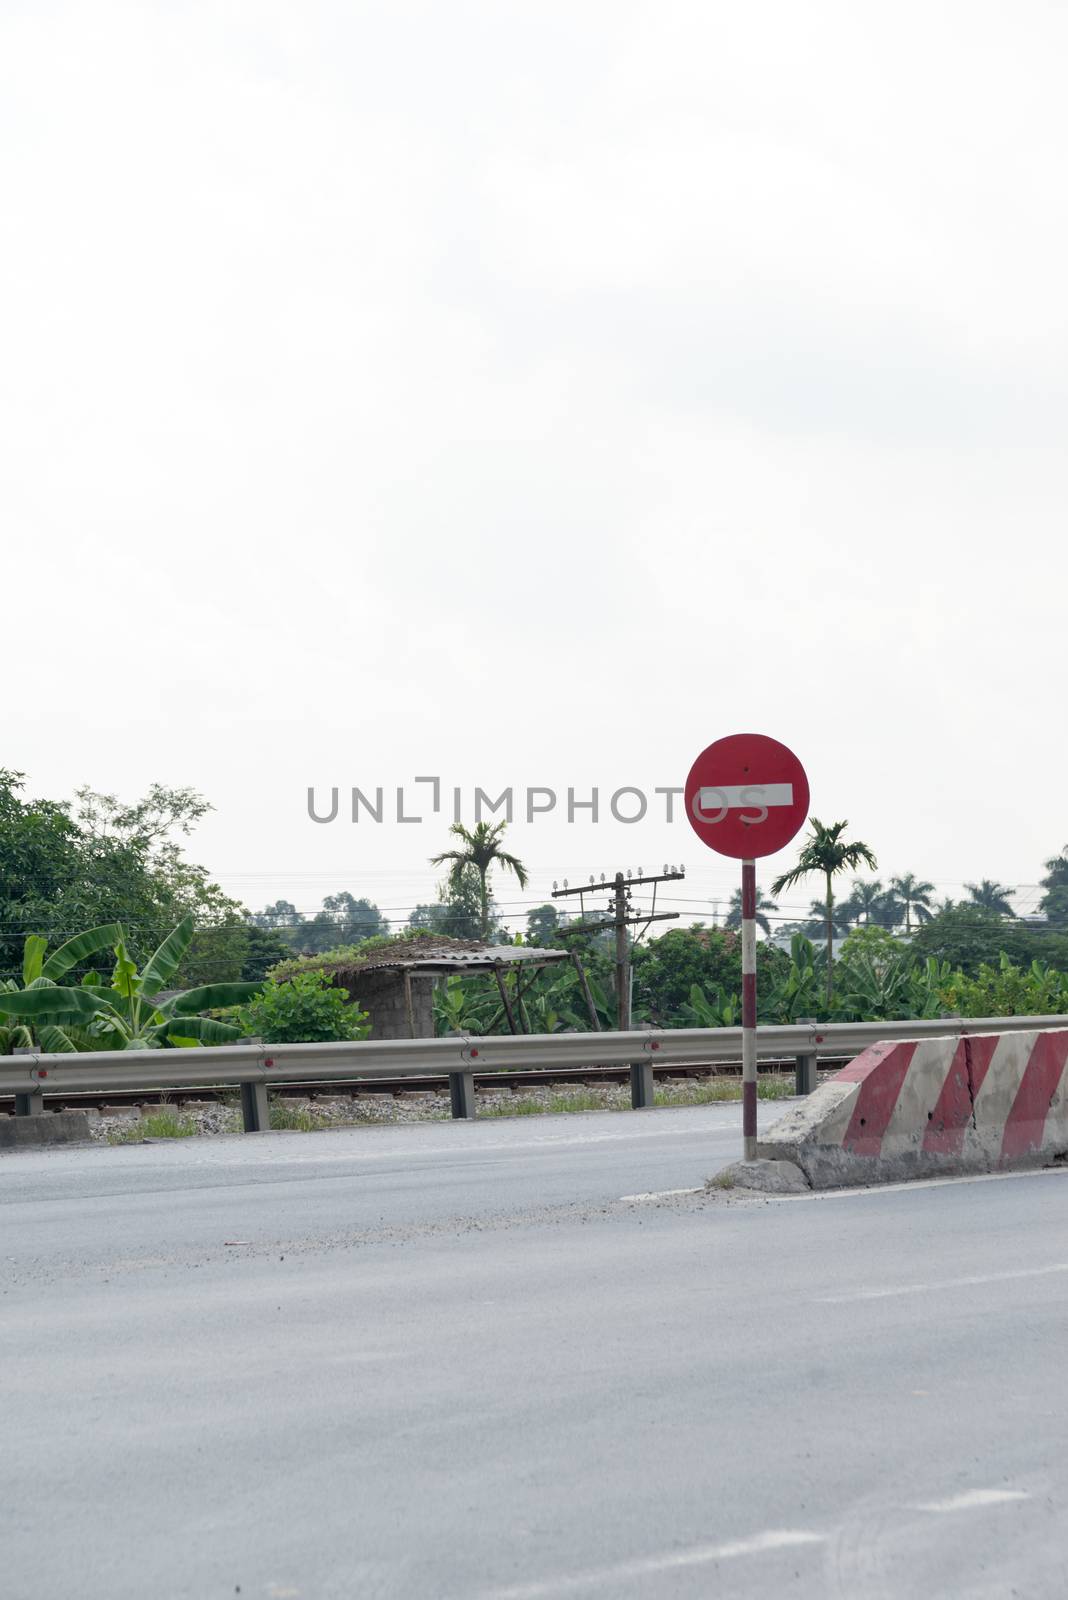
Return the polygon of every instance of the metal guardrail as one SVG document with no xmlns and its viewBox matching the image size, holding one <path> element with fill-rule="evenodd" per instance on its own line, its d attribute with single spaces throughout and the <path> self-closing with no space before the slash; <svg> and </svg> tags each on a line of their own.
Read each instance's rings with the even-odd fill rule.
<svg viewBox="0 0 1068 1600">
<path fill-rule="evenodd" d="M 268 1086 L 306 1080 L 351 1080 L 447 1074 L 453 1117 L 470 1118 L 475 1114 L 474 1074 L 537 1067 L 630 1066 L 632 1105 L 637 1109 L 653 1105 L 653 1066 L 713 1064 L 741 1059 L 741 1028 L 716 1028 L 476 1037 L 273 1045 L 252 1041 L 232 1045 L 166 1050 L 49 1054 L 26 1051 L 0 1058 L 0 1093 L 14 1094 L 17 1116 L 44 1110 L 44 1095 L 109 1090 L 174 1090 L 201 1087 L 240 1087 L 246 1132 L 268 1129 Z M 831 1024 L 801 1023 L 760 1027 L 757 1058 L 796 1058 L 798 1093 L 814 1089 L 819 1058 L 857 1053 L 875 1042 L 1068 1027 L 1068 1015 Z"/>
</svg>

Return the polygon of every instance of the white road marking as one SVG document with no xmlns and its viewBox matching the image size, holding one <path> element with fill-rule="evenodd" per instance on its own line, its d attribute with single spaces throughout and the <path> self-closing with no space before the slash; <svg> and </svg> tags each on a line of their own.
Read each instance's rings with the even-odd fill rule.
<svg viewBox="0 0 1068 1600">
<path fill-rule="evenodd" d="M 826 1542 L 827 1535 L 810 1531 L 785 1529 L 767 1531 L 749 1538 L 712 1545 L 704 1545 L 574 1574 L 495 1589 L 489 1592 L 493 1600 L 537 1600 L 543 1596 L 566 1595 L 606 1585 L 766 1552 Z"/>
<path fill-rule="evenodd" d="M 633 1204 L 656 1201 L 665 1198 L 683 1195 L 699 1194 L 704 1192 L 703 1186 L 671 1189 L 659 1191 L 634 1193 L 620 1197 L 620 1203 L 629 1203 Z"/>
<path fill-rule="evenodd" d="M 864 1288 L 837 1295 L 816 1297 L 811 1303 L 824 1304 L 839 1304 L 896 1297 L 920 1293 L 929 1293 L 940 1290 L 1035 1278 L 1068 1272 L 1068 1263 L 1057 1263 L 1041 1267 L 996 1273 L 973 1275 L 937 1281 L 885 1287 Z"/>
<path fill-rule="evenodd" d="M 925 1512 L 943 1514 L 981 1508 L 1003 1503 L 1013 1502 L 1028 1499 L 1029 1495 L 1023 1491 L 988 1489 L 977 1489 L 965 1492 L 945 1500 L 920 1504 L 914 1509 Z"/>
</svg>

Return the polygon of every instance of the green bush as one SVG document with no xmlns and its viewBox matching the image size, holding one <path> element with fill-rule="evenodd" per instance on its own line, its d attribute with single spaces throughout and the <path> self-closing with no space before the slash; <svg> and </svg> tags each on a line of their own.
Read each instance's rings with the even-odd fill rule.
<svg viewBox="0 0 1068 1600">
<path fill-rule="evenodd" d="M 1068 976 L 1036 960 L 1027 968 L 1022 968 L 1002 953 L 998 966 L 983 962 L 973 978 L 959 971 L 952 974 L 945 987 L 945 998 L 948 1004 L 962 1016 L 991 1016 L 1063 1014 L 1068 1006 Z"/>
<path fill-rule="evenodd" d="M 238 1013 L 245 1034 L 258 1036 L 268 1043 L 303 1043 L 323 1041 L 365 1039 L 370 1031 L 367 1013 L 348 998 L 343 990 L 330 986 L 322 973 L 310 971 L 299 973 L 291 979 L 268 983 L 258 995 Z"/>
</svg>

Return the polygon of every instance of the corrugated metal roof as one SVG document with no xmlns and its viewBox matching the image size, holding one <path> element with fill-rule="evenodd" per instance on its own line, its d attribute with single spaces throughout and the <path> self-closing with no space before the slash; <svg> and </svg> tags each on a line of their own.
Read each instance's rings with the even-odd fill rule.
<svg viewBox="0 0 1068 1600">
<path fill-rule="evenodd" d="M 438 949 L 417 955 L 395 950 L 384 950 L 370 954 L 365 960 L 331 969 L 335 976 L 345 976 L 384 969 L 421 972 L 427 975 L 482 971 L 523 965 L 546 964 L 569 960 L 568 951 L 527 946 L 472 946 L 466 949 Z"/>
</svg>

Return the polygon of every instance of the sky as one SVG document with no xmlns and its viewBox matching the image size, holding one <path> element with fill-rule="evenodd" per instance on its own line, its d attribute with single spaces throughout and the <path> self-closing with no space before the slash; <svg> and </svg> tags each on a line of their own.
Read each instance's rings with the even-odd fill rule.
<svg viewBox="0 0 1068 1600">
<path fill-rule="evenodd" d="M 896 4 L 557 0 L 76 4 L 0 0 L 0 273 L 4 285 L 0 412 L 6 660 L 2 764 L 26 772 L 29 792 L 62 799 L 82 783 L 132 800 L 154 781 L 197 787 L 214 805 L 190 852 L 253 909 L 282 896 L 308 911 L 339 888 L 375 899 L 396 921 L 433 893 L 449 815 L 408 824 L 346 820 L 349 789 L 394 791 L 433 774 L 466 795 L 543 785 L 578 797 L 681 784 L 697 752 L 723 734 L 759 730 L 794 748 L 809 773 L 813 812 L 872 845 L 882 877 L 911 870 L 954 898 L 981 876 L 1019 887 L 1017 909 L 1033 909 L 1043 862 L 1068 840 L 1065 650 L 1068 192 L 1063 180 L 1068 9 L 1038 0 L 896 0 Z M 557 812 L 508 829 L 531 885 L 497 887 L 513 918 L 563 880 L 683 862 L 676 909 L 706 919 L 737 883 L 737 868 L 652 804 L 641 824 L 568 819 Z M 343 797 L 336 823 L 310 821 L 307 791 Z M 760 864 L 764 884 L 793 860 L 793 848 Z"/>
</svg>

